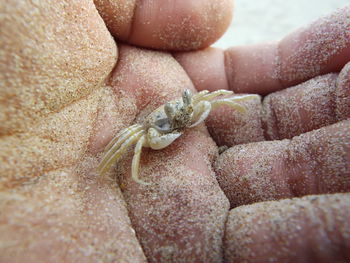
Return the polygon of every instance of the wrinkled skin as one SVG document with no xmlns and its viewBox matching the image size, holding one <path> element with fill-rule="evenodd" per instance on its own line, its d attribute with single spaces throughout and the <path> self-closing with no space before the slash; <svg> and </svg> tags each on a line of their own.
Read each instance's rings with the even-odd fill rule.
<svg viewBox="0 0 350 263">
<path fill-rule="evenodd" d="M 264 262 L 271 259 L 281 262 L 330 261 L 346 262 L 350 260 L 350 213 L 348 192 L 350 188 L 350 101 L 350 6 L 346 7 L 274 43 L 232 48 L 224 51 L 207 47 L 222 35 L 230 22 L 232 6 L 231 1 L 144 1 L 15 1 L 10 4 L 0 3 L 0 177 L 0 262 L 168 262 L 234 262 Z M 267 96 L 263 99 L 243 102 L 249 110 L 244 116 L 226 107 L 215 110 L 203 124 L 187 132 L 167 148 L 159 151 L 145 149 L 141 160 L 142 178 L 151 178 L 159 183 L 145 187 L 134 182 L 130 177 L 131 151 L 106 178 L 99 178 L 96 170 L 103 148 L 118 131 L 145 117 L 162 104 L 180 96 L 184 89 L 207 90 L 227 89 L 240 93 L 256 93 Z M 218 146 L 226 145 L 230 148 L 219 156 Z"/>
</svg>

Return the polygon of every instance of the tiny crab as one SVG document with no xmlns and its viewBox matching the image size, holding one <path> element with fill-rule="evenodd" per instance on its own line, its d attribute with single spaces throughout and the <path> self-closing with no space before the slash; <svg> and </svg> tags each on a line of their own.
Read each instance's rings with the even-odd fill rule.
<svg viewBox="0 0 350 263">
<path fill-rule="evenodd" d="M 228 97 L 220 97 L 223 96 L 232 95 L 233 91 L 221 90 L 211 92 L 204 90 L 194 95 L 191 94 L 190 90 L 184 90 L 182 97 L 169 102 L 159 107 L 148 116 L 142 124 L 135 124 L 122 130 L 112 139 L 106 147 L 101 161 L 98 168 L 101 175 L 106 174 L 112 165 L 117 162 L 131 145 L 136 144 L 132 161 L 132 167 L 131 172 L 133 180 L 141 184 L 146 185 L 151 184 L 143 181 L 139 177 L 139 165 L 141 152 L 143 147 L 149 147 L 155 150 L 159 150 L 168 146 L 183 134 L 185 129 L 191 128 L 196 126 L 204 121 L 212 110 L 222 105 L 228 105 L 242 113 L 245 113 L 245 108 L 236 102 L 245 100 L 249 100 L 257 97 L 257 95 L 240 95 Z"/>
</svg>

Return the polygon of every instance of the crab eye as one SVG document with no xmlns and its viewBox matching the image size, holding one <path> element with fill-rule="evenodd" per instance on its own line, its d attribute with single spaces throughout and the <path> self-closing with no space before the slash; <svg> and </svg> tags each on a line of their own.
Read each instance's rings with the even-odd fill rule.
<svg viewBox="0 0 350 263">
<path fill-rule="evenodd" d="M 175 110 L 173 105 L 169 103 L 166 103 L 164 107 L 164 110 L 166 114 L 169 119 L 172 119 L 175 113 Z"/>
<path fill-rule="evenodd" d="M 168 118 L 164 118 L 156 120 L 153 127 L 159 131 L 164 132 L 170 132 L 171 130 L 171 125 Z"/>
<path fill-rule="evenodd" d="M 186 106 L 191 104 L 192 94 L 190 90 L 186 89 L 183 93 L 182 95 L 182 99 L 185 106 L 186 104 Z"/>
</svg>

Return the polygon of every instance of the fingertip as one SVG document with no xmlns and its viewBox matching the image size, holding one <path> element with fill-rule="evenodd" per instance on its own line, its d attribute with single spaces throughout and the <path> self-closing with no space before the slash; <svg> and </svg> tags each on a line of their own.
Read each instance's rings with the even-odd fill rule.
<svg viewBox="0 0 350 263">
<path fill-rule="evenodd" d="M 208 46 L 217 40 L 226 30 L 229 25 L 232 18 L 233 4 L 233 0 L 216 0 L 198 1 L 194 0 L 186 1 L 159 0 L 133 1 L 123 1 L 119 4 L 115 4 L 115 1 L 109 0 L 110 1 L 95 0 L 101 15 L 112 33 L 115 37 L 131 44 L 151 48 L 167 50 L 191 50 L 203 48 Z"/>
<path fill-rule="evenodd" d="M 230 201 L 231 208 L 237 207 L 241 205 L 250 204 L 257 202 L 292 197 L 288 184 L 285 179 L 285 175 L 283 171 L 285 167 L 285 161 L 287 157 L 286 150 L 288 146 L 288 141 L 264 141 L 254 143 L 235 146 L 227 150 L 219 156 L 214 166 L 220 186 Z"/>
<path fill-rule="evenodd" d="M 279 74 L 281 82 L 285 86 L 291 86 L 316 76 L 332 72 L 339 72 L 344 65 L 349 61 L 350 57 L 350 5 L 338 9 L 334 12 L 317 20 L 306 27 L 300 29 L 293 32 L 280 41 L 278 48 L 278 55 L 280 62 Z"/>
<path fill-rule="evenodd" d="M 350 60 L 350 6 L 346 6 L 322 18 L 307 26 L 295 31 L 288 35 L 279 42 L 254 45 L 233 47 L 225 51 L 225 66 L 230 89 L 236 92 L 266 94 L 291 86 L 298 84 L 319 75 L 335 72 L 339 72 L 344 65 Z"/>
<path fill-rule="evenodd" d="M 191 50 L 203 48 L 208 46 L 217 40 L 226 30 L 231 20 L 233 7 L 231 0 L 217 0 L 199 1 L 193 0 L 187 1 L 179 1 L 175 2 L 171 0 L 162 0 L 158 1 L 148 0 L 142 2 L 137 7 L 133 23 L 132 33 L 129 37 L 128 41 L 133 44 L 159 49 L 174 50 Z"/>
<path fill-rule="evenodd" d="M 111 0 L 93 0 L 96 7 L 100 15 L 105 22 L 109 30 L 114 37 L 118 37 L 118 39 L 123 40 L 127 40 L 131 32 L 134 15 L 135 9 L 137 5 L 137 0 L 117 0 L 119 1 Z"/>
<path fill-rule="evenodd" d="M 261 44 L 257 45 L 233 47 L 225 51 L 215 48 L 209 48 L 202 50 L 192 52 L 180 53 L 176 53 L 173 55 L 185 70 L 195 85 L 198 90 L 205 90 L 214 91 L 220 89 L 232 90 L 236 93 L 251 93 L 266 94 L 274 90 L 282 89 L 282 86 L 278 79 L 276 59 L 277 53 L 277 43 L 270 43 L 268 44 Z"/>
<path fill-rule="evenodd" d="M 317 77 L 296 86 L 272 93 L 265 97 L 263 103 L 263 124 L 266 139 L 271 140 L 290 138 L 301 134 L 310 131 L 332 124 L 338 121 L 335 110 L 335 106 L 336 94 L 335 96 L 336 86 L 337 74 L 333 73 Z"/>
</svg>

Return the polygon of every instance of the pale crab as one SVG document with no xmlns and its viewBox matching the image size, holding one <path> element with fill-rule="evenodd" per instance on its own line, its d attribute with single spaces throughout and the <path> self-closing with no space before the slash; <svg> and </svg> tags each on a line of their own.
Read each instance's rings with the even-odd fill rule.
<svg viewBox="0 0 350 263">
<path fill-rule="evenodd" d="M 131 145 L 136 144 L 132 161 L 132 168 L 131 172 L 133 180 L 141 184 L 147 185 L 150 184 L 139 179 L 139 165 L 141 152 L 143 147 L 150 147 L 151 149 L 158 150 L 165 148 L 182 135 L 185 129 L 194 127 L 203 122 L 208 116 L 210 111 L 222 105 L 228 105 L 244 114 L 246 108 L 236 102 L 247 100 L 259 97 L 256 95 L 237 95 L 229 97 L 217 98 L 221 96 L 233 95 L 233 91 L 223 90 L 219 90 L 212 92 L 204 90 L 192 96 L 190 90 L 184 90 L 182 97 L 169 102 L 159 107 L 148 116 L 142 124 L 135 124 L 122 130 L 112 139 L 106 147 L 101 161 L 98 167 L 100 174 L 103 175 L 108 171 L 113 164 L 117 162 Z"/>
</svg>

